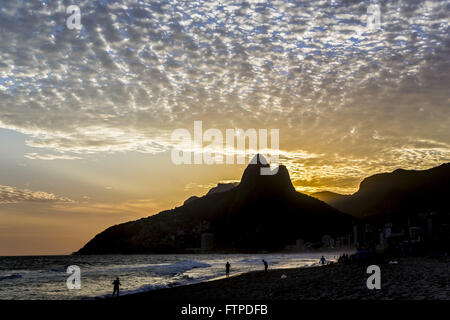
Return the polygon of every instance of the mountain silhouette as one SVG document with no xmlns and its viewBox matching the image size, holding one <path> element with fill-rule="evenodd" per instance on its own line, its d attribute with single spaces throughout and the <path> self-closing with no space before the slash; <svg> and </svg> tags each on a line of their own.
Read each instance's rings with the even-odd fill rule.
<svg viewBox="0 0 450 320">
<path fill-rule="evenodd" d="M 190 197 L 182 206 L 142 219 L 110 227 L 96 236 L 77 252 L 77 254 L 149 253 L 185 252 L 186 248 L 199 248 L 202 233 L 214 234 L 214 249 L 226 251 L 278 250 L 289 244 L 294 244 L 296 239 L 303 239 L 307 241 L 319 241 L 324 234 L 335 236 L 344 235 L 351 230 L 355 218 L 340 211 L 319 200 L 296 191 L 285 166 L 281 165 L 269 175 L 261 175 L 262 169 L 266 174 L 270 167 L 262 155 L 256 155 L 245 170 L 238 185 L 220 185 L 202 197 Z"/>
<path fill-rule="evenodd" d="M 340 195 L 335 193 L 327 192 L 317 193 L 313 195 L 340 210 L 371 222 L 404 222 L 405 219 L 420 215 L 425 216 L 432 212 L 438 215 L 447 216 L 447 221 L 450 210 L 450 204 L 447 197 L 450 193 L 450 162 L 433 168 L 425 170 L 408 170 L 398 169 L 390 173 L 383 173 L 374 175 L 364 179 L 361 183 L 358 191 L 352 195 Z"/>
</svg>

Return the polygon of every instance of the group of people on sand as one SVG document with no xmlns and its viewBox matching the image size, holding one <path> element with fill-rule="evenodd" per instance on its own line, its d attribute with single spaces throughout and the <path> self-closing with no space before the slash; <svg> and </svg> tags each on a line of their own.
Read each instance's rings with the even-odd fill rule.
<svg viewBox="0 0 450 320">
<path fill-rule="evenodd" d="M 338 263 L 348 264 L 350 260 L 349 256 L 348 255 L 348 254 L 343 253 L 345 254 L 341 255 L 338 259 Z"/>
<path fill-rule="evenodd" d="M 226 276 L 228 279 L 230 272 L 231 264 L 230 264 L 228 260 L 225 266 L 226 272 Z M 262 259 L 262 260 L 264 267 L 264 271 L 267 272 L 268 272 L 268 262 L 264 259 Z"/>
<path fill-rule="evenodd" d="M 384 262 L 384 257 L 382 254 L 378 254 L 375 250 L 368 248 L 358 248 L 354 254 L 349 255 L 345 253 L 338 258 L 338 263 L 347 264 L 369 265 L 372 264 L 379 264 Z"/>
<path fill-rule="evenodd" d="M 231 265 L 227 260 L 227 262 L 225 266 L 226 273 L 226 277 L 229 277 Z M 262 259 L 262 261 L 264 265 L 264 271 L 267 272 L 268 272 L 268 262 L 264 259 Z M 319 263 L 323 265 L 324 265 L 326 264 L 326 260 L 323 255 L 319 260 Z"/>
</svg>

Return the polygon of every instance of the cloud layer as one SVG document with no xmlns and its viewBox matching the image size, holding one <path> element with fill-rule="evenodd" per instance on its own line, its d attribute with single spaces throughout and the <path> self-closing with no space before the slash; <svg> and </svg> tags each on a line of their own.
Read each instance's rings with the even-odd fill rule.
<svg viewBox="0 0 450 320">
<path fill-rule="evenodd" d="M 294 1 L 281 0 L 261 1 L 134 0 L 114 1 L 80 1 L 82 30 L 68 30 L 66 8 L 72 1 L 9 1 L 0 8 L 0 127 L 12 129 L 29 135 L 28 146 L 47 149 L 27 154 L 29 159 L 77 159 L 87 154 L 132 151 L 154 153 L 171 149 L 170 133 L 177 128 L 191 128 L 194 120 L 202 120 L 209 128 L 280 128 L 281 149 L 292 155 L 284 158 L 301 181 L 312 181 L 322 174 L 328 179 L 360 175 L 397 167 L 428 166 L 450 160 L 450 99 L 448 86 L 450 82 L 449 21 L 450 4 L 446 1 L 350 1 L 346 0 Z M 374 4 L 380 7 L 381 29 L 370 29 L 367 24 L 369 6 Z M 299 152 L 324 156 L 307 159 L 294 157 Z"/>
<path fill-rule="evenodd" d="M 40 191 L 34 191 L 26 189 L 18 189 L 13 187 L 0 185 L 0 204 L 7 204 L 27 202 L 32 202 L 55 203 L 68 203 L 73 201 L 65 197 L 59 197 L 51 193 L 44 192 Z"/>
</svg>

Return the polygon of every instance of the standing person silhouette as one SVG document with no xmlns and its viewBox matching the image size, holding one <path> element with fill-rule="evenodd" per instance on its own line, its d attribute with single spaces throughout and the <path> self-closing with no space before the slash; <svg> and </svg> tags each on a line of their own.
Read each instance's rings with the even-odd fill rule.
<svg viewBox="0 0 450 320">
<path fill-rule="evenodd" d="M 121 284 L 118 276 L 112 283 L 114 286 L 112 297 L 117 293 L 117 297 L 119 297 L 119 288 Z"/>
<path fill-rule="evenodd" d="M 264 269 L 266 273 L 268 270 L 268 265 L 267 260 L 266 262 L 263 258 L 262 261 L 264 265 Z"/>
<path fill-rule="evenodd" d="M 320 259 L 320 262 L 323 266 L 325 263 L 325 259 L 323 255 Z"/>
<path fill-rule="evenodd" d="M 226 270 L 226 277 L 228 278 L 229 277 L 230 269 L 230 264 L 227 260 L 226 266 L 225 264 Z"/>
</svg>

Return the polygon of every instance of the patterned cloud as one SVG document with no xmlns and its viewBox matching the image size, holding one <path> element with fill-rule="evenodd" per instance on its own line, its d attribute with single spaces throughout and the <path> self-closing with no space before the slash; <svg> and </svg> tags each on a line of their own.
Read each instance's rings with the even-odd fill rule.
<svg viewBox="0 0 450 320">
<path fill-rule="evenodd" d="M 56 203 L 69 203 L 74 201 L 65 197 L 59 197 L 51 193 L 44 192 L 40 191 L 34 191 L 26 189 L 20 189 L 8 186 L 0 185 L 0 204 L 7 204 L 27 202 L 43 202 L 47 203 L 51 202 Z"/>
<path fill-rule="evenodd" d="M 446 1 L 269 0 L 231 1 L 163 0 L 43 1 L 3 1 L 0 14 L 0 127 L 28 134 L 27 145 L 37 149 L 26 156 L 31 159 L 77 159 L 89 154 L 131 151 L 154 153 L 165 151 L 171 148 L 170 133 L 177 128 L 191 128 L 194 120 L 202 120 L 208 128 L 280 128 L 281 148 L 296 178 L 313 186 L 319 174 L 329 181 L 397 167 L 429 166 L 450 160 L 450 98 L 448 84 L 450 80 L 449 23 L 450 3 Z M 73 4 L 80 6 L 82 30 L 68 30 L 66 8 Z M 380 28 L 371 28 L 369 6 L 378 6 L 380 14 Z M 299 152 L 321 156 L 295 158 Z"/>
</svg>

